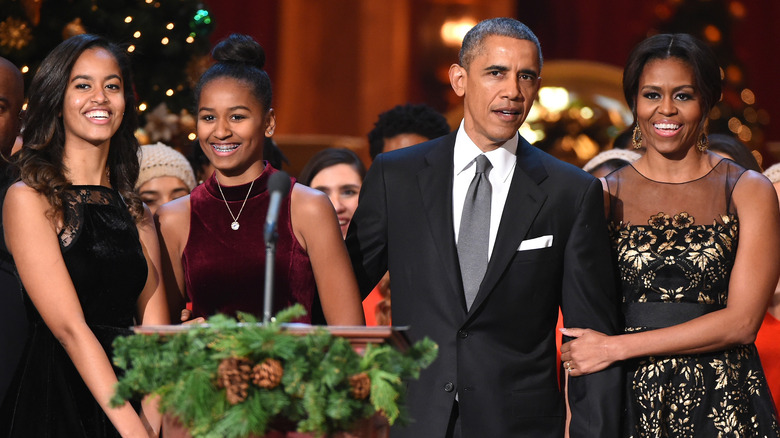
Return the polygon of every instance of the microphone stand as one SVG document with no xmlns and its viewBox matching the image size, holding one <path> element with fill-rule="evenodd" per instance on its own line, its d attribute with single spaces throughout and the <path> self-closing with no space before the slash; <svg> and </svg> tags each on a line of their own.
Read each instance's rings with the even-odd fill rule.
<svg viewBox="0 0 780 438">
<path fill-rule="evenodd" d="M 266 248 L 266 261 L 263 324 L 268 325 L 272 318 L 274 283 L 276 242 L 278 238 L 277 227 L 277 223 L 282 202 L 290 190 L 290 178 L 285 172 L 280 171 L 270 176 L 268 183 L 268 189 L 271 194 L 268 211 L 264 228 L 264 237 Z"/>
<path fill-rule="evenodd" d="M 273 298 L 274 283 L 275 261 L 276 242 L 278 237 L 275 227 L 275 221 L 269 233 L 266 229 L 266 256 L 265 277 L 264 300 L 263 325 L 268 325 L 272 318 Z"/>
</svg>

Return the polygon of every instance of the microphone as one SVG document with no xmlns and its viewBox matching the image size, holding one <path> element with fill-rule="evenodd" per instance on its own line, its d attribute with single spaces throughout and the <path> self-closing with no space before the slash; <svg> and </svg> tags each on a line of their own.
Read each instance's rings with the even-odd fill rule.
<svg viewBox="0 0 780 438">
<path fill-rule="evenodd" d="M 264 238 L 266 243 L 275 242 L 277 237 L 275 232 L 281 204 L 284 199 L 288 194 L 290 189 L 290 179 L 288 174 L 283 171 L 279 171 L 270 176 L 268 184 L 268 190 L 271 194 L 264 230 Z"/>
<path fill-rule="evenodd" d="M 275 263 L 275 255 L 277 235 L 276 230 L 277 221 L 282 201 L 288 195 L 290 188 L 290 179 L 287 173 L 283 171 L 278 171 L 270 176 L 268 184 L 268 190 L 271 194 L 264 230 L 264 235 L 266 250 L 265 283 L 264 288 L 264 301 L 263 322 L 267 325 L 271 321 L 272 317 Z"/>
</svg>

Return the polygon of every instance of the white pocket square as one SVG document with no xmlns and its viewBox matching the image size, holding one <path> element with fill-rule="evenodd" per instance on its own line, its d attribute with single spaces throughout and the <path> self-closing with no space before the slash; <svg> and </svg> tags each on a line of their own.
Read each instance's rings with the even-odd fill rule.
<svg viewBox="0 0 780 438">
<path fill-rule="evenodd" d="M 521 251 L 539 249 L 544 248 L 551 247 L 553 242 L 553 235 L 546 235 L 535 238 L 522 241 L 517 251 Z"/>
</svg>

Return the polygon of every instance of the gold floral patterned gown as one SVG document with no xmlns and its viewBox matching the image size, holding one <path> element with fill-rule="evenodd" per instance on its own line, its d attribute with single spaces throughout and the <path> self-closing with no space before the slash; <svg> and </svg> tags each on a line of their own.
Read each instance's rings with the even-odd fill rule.
<svg viewBox="0 0 780 438">
<path fill-rule="evenodd" d="M 606 179 L 610 194 L 610 233 L 618 264 L 627 332 L 645 331 L 675 325 L 726 307 L 730 274 L 735 260 L 739 234 L 738 212 L 731 201 L 732 191 L 745 169 L 728 160 L 722 160 L 704 177 L 684 183 L 661 183 L 646 178 L 630 165 L 611 173 Z M 625 436 L 632 437 L 779 437 L 777 416 L 755 346 L 750 344 L 702 354 L 648 357 L 627 361 L 627 390 L 625 424 Z"/>
</svg>

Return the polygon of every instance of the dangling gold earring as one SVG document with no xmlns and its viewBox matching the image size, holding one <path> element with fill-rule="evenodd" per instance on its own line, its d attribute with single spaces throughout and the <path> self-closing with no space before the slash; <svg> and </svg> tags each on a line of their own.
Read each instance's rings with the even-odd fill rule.
<svg viewBox="0 0 780 438">
<path fill-rule="evenodd" d="M 638 125 L 636 125 L 633 131 L 632 142 L 634 149 L 640 149 L 642 146 L 642 133 Z"/>
<path fill-rule="evenodd" d="M 709 145 L 709 141 L 707 136 L 705 132 L 702 132 L 700 136 L 699 140 L 697 144 L 697 148 L 700 152 L 704 153 L 703 152 L 707 151 Z"/>
</svg>

